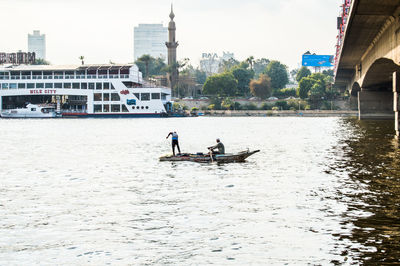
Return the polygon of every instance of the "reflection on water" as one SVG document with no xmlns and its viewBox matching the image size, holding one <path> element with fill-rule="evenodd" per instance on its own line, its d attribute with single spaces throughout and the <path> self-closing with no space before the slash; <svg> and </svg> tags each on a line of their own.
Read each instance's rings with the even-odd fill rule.
<svg viewBox="0 0 400 266">
<path fill-rule="evenodd" d="M 0 265 L 147 265 L 151 264 L 188 265 L 272 265 L 389 264 L 399 263 L 400 253 L 400 171 L 398 142 L 393 139 L 393 127 L 391 122 L 358 121 L 337 118 L 261 117 L 237 118 L 213 118 L 201 117 L 182 119 L 122 119 L 0 120 Z M 221 138 L 228 153 L 248 148 L 262 150 L 241 164 L 208 164 L 159 162 L 157 157 L 171 152 L 170 142 L 164 138 L 172 129 L 180 133 L 180 146 L 183 152 L 205 152 L 205 148 L 214 143 L 216 137 Z"/>
<path fill-rule="evenodd" d="M 340 233 L 335 234 L 338 240 L 338 246 L 345 245 L 345 250 L 342 255 L 349 258 L 354 262 L 358 263 L 380 265 L 387 263 L 400 264 L 400 159 L 399 142 L 393 135 L 393 121 L 367 121 L 345 120 L 343 124 L 343 130 L 340 134 L 338 144 L 333 150 L 336 158 L 331 165 L 329 172 L 337 176 L 341 181 L 337 191 L 338 200 L 348 206 L 342 214 L 343 219 L 342 228 L 350 229 L 350 232 Z"/>
</svg>

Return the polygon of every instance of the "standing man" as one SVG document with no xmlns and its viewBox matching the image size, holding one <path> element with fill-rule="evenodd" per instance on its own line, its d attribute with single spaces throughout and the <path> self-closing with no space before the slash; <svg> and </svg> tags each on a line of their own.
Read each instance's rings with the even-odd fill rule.
<svg viewBox="0 0 400 266">
<path fill-rule="evenodd" d="M 172 135 L 172 146 L 173 156 L 175 156 L 175 146 L 177 146 L 178 150 L 178 156 L 181 153 L 178 141 L 178 135 L 175 130 L 174 132 L 170 132 L 166 138 L 167 140 L 169 136 Z"/>
</svg>

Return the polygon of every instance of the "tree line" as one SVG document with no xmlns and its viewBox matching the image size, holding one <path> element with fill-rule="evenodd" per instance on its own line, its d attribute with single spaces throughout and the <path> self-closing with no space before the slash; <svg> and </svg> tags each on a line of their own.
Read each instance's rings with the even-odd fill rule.
<svg viewBox="0 0 400 266">
<path fill-rule="evenodd" d="M 177 62 L 180 77 L 191 77 L 191 79 L 181 79 L 184 80 L 193 80 L 193 84 L 180 83 L 177 88 L 172 89 L 178 91 L 177 95 L 184 95 L 188 86 L 200 85 L 202 89 L 202 94 L 212 98 L 257 97 L 261 99 L 266 99 L 272 96 L 279 98 L 296 97 L 306 101 L 310 104 L 312 109 L 320 107 L 324 101 L 328 101 L 336 98 L 343 93 L 332 87 L 333 79 L 333 70 L 325 70 L 321 73 L 313 73 L 306 67 L 295 69 L 289 72 L 287 66 L 276 60 L 271 60 L 264 58 L 255 59 L 252 55 L 243 61 L 239 61 L 233 58 L 220 62 L 218 73 L 209 76 L 203 71 L 198 68 L 194 68 L 187 59 Z M 144 77 L 149 77 L 159 75 L 164 75 L 170 71 L 162 58 L 154 58 L 148 55 L 144 55 L 135 62 L 141 72 L 144 73 Z M 298 83 L 296 88 L 285 88 L 289 81 L 289 76 Z"/>
</svg>

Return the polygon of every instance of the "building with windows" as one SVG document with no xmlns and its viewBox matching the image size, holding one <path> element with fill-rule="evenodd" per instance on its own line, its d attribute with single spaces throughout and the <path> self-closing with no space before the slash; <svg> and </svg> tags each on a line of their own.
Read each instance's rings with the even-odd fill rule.
<svg viewBox="0 0 400 266">
<path fill-rule="evenodd" d="M 203 53 L 201 58 L 200 61 L 200 69 L 205 72 L 209 75 L 215 74 L 218 73 L 220 66 L 223 61 L 229 61 L 230 59 L 234 59 L 234 54 L 229 52 L 223 52 L 223 56 L 219 56 L 215 53 Z"/>
<path fill-rule="evenodd" d="M 41 59 L 45 60 L 46 58 L 46 38 L 45 34 L 40 34 L 40 31 L 36 30 L 32 32 L 34 33 L 32 34 L 28 34 L 28 52 L 32 53 L 34 52 L 36 56 L 36 59 Z"/>
<path fill-rule="evenodd" d="M 144 54 L 148 54 L 156 58 L 160 57 L 166 60 L 167 56 L 167 49 L 165 44 L 168 40 L 168 28 L 163 26 L 163 24 L 138 24 L 140 25 L 134 28 L 134 59 L 135 61 Z"/>
</svg>

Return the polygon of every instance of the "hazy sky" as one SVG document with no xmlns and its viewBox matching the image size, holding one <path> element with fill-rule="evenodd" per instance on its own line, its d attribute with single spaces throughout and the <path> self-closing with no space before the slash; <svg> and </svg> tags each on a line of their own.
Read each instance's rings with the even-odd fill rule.
<svg viewBox="0 0 400 266">
<path fill-rule="evenodd" d="M 302 53 L 308 50 L 320 54 L 334 54 L 337 34 L 336 21 L 342 0 L 173 0 L 177 28 L 178 52 L 178 59 L 189 58 L 196 67 L 203 52 L 215 52 L 222 55 L 222 51 L 232 51 L 237 59 L 242 60 L 250 56 L 280 60 L 291 68 L 299 67 Z M 13 52 L 20 50 L 27 51 L 27 34 L 36 29 L 47 35 L 47 60 L 54 64 L 79 64 L 79 56 L 84 54 L 86 63 L 107 63 L 111 60 L 117 63 L 133 62 L 133 28 L 140 23 L 168 23 L 171 1 L 166 0 L 20 0 L 0 0 L 1 18 L 0 23 L 0 51 Z"/>
</svg>

